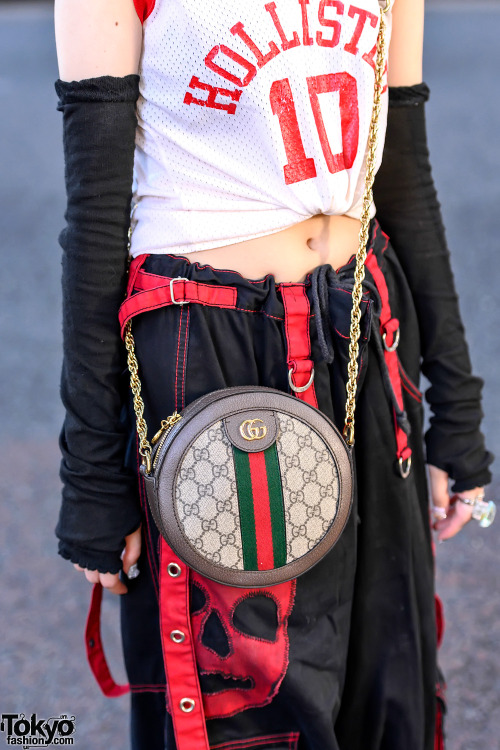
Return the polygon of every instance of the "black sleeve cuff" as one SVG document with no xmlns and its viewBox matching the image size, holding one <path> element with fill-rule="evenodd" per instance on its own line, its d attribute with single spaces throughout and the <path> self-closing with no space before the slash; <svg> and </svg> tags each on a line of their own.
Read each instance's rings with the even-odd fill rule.
<svg viewBox="0 0 500 750">
<path fill-rule="evenodd" d="M 98 102 L 102 103 L 117 102 L 135 102 L 139 94 L 139 75 L 133 74 L 123 77 L 105 76 L 68 82 L 57 79 L 54 84 L 56 92 L 59 98 L 57 109 L 63 112 L 64 105 L 85 102 Z"/>
<path fill-rule="evenodd" d="M 76 546 L 63 541 L 59 541 L 59 553 L 64 559 L 89 570 L 96 570 L 102 573 L 110 573 L 114 574 L 120 571 L 122 567 L 121 552 L 101 552 Z M 129 534 L 136 530 L 132 528 Z"/>
<path fill-rule="evenodd" d="M 430 89 L 424 82 L 411 86 L 389 87 L 389 106 L 392 107 L 418 106 L 427 102 L 430 96 Z"/>
</svg>

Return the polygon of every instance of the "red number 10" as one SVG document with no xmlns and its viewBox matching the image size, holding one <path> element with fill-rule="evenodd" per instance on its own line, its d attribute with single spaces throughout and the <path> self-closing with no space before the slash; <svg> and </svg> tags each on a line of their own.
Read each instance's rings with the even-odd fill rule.
<svg viewBox="0 0 500 750">
<path fill-rule="evenodd" d="M 357 155 L 359 132 L 359 117 L 356 79 L 348 73 L 344 72 L 307 77 L 307 83 L 310 102 L 322 150 L 328 169 L 331 174 L 351 168 Z M 306 157 L 289 79 L 286 78 L 273 82 L 270 91 L 270 101 L 273 114 L 277 115 L 279 122 L 287 159 L 287 163 L 283 166 L 286 185 L 316 177 L 315 159 Z M 339 91 L 339 103 L 342 137 L 342 151 L 336 154 L 332 153 L 319 103 L 319 94 L 331 93 Z"/>
</svg>

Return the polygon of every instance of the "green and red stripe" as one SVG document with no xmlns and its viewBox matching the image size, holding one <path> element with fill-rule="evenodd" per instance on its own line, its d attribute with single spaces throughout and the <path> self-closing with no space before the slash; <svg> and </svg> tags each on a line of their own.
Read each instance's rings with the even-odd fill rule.
<svg viewBox="0 0 500 750">
<path fill-rule="evenodd" d="M 269 570 L 286 564 L 286 540 L 283 497 L 280 472 L 276 444 L 263 451 L 254 453 L 247 453 L 233 446 L 234 461 L 238 495 L 244 566 L 244 570 Z"/>
</svg>

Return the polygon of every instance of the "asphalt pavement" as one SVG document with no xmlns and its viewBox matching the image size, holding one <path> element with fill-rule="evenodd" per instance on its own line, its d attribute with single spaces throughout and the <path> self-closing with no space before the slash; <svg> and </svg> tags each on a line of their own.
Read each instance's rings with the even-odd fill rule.
<svg viewBox="0 0 500 750">
<path fill-rule="evenodd" d="M 106 700 L 100 693 L 84 661 L 83 632 L 89 587 L 70 565 L 57 557 L 53 528 L 58 517 L 59 493 L 57 436 L 63 416 L 57 393 L 61 358 L 60 323 L 60 250 L 56 238 L 63 225 L 64 199 L 61 126 L 53 84 L 57 74 L 51 5 L 42 2 L 0 3 L 0 96 L 3 106 L 0 121 L 0 240 L 4 265 L 0 311 L 0 570 L 1 592 L 0 711 L 50 718 L 64 713 L 76 717 L 75 746 L 91 750 L 117 750 L 128 747 L 127 730 L 128 699 Z M 500 363 L 499 243 L 497 229 L 500 201 L 499 89 L 500 53 L 500 3 L 496 0 L 429 0 L 426 31 L 425 79 L 433 91 L 428 107 L 429 135 L 434 174 L 443 208 L 475 371 L 484 377 L 484 428 L 490 450 L 500 456 L 500 393 L 497 369 Z M 445 603 L 448 625 L 441 660 L 448 682 L 448 750 L 500 750 L 500 602 L 496 575 L 499 565 L 499 522 L 488 531 L 471 524 L 459 537 L 438 547 L 438 589 Z M 117 601 L 106 596 L 103 635 L 117 680 L 125 680 L 120 654 Z M 498 474 L 490 494 L 500 498 Z"/>
</svg>

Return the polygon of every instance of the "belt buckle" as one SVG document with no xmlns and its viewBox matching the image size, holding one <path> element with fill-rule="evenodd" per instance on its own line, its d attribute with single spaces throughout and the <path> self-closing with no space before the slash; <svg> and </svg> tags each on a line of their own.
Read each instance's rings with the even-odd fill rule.
<svg viewBox="0 0 500 750">
<path fill-rule="evenodd" d="M 185 277 L 173 277 L 170 281 L 170 288 L 171 300 L 172 304 L 179 305 L 181 306 L 188 303 L 188 300 L 176 300 L 174 293 L 174 282 L 180 280 L 184 281 L 188 281 L 189 279 Z"/>
</svg>

